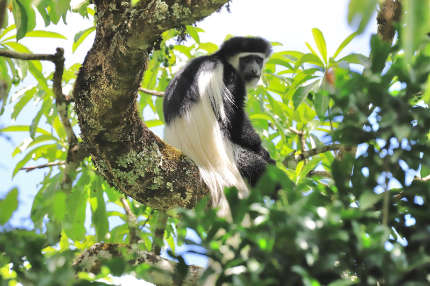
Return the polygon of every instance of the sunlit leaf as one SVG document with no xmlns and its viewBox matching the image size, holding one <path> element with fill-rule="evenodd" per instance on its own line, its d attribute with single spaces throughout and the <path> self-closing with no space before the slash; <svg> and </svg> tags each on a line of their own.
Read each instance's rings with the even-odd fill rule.
<svg viewBox="0 0 430 286">
<path fill-rule="evenodd" d="M 14 107 L 13 111 L 11 115 L 11 118 L 16 119 L 18 115 L 19 115 L 21 111 L 26 105 L 34 96 L 37 90 L 35 87 L 34 87 L 24 92 L 24 94 L 14 106 Z"/>
<path fill-rule="evenodd" d="M 21 132 L 30 131 L 30 126 L 24 125 L 14 125 L 10 126 L 0 129 L 0 132 Z M 51 135 L 51 133 L 43 129 L 38 127 L 37 129 L 36 127 L 36 132 L 39 133 L 47 135 Z"/>
<path fill-rule="evenodd" d="M 44 151 L 46 151 L 53 147 L 56 148 L 56 144 L 45 144 L 47 145 L 43 145 L 33 148 L 32 150 L 28 151 L 26 155 L 16 164 L 14 169 L 12 173 L 12 177 L 16 177 L 15 176 L 19 170 L 20 172 L 21 168 L 23 168 L 25 164 L 31 160 L 39 154 Z"/>
<path fill-rule="evenodd" d="M 13 8 L 12 12 L 14 16 L 15 22 L 17 29 L 16 39 L 18 40 L 23 38 L 26 33 L 34 29 L 36 23 L 35 20 L 35 15 L 34 11 L 32 7 L 32 0 L 12 0 Z"/>
<path fill-rule="evenodd" d="M 92 180 L 92 188 L 93 190 L 90 194 L 90 204 L 92 212 L 92 223 L 95 228 L 98 241 L 99 240 L 103 240 L 106 234 L 109 230 L 109 224 L 107 215 L 106 210 L 106 205 L 103 196 L 103 192 L 100 186 L 101 180 L 97 177 Z"/>
<path fill-rule="evenodd" d="M 66 40 L 67 38 L 64 36 L 58 33 L 49 31 L 37 30 L 33 30 L 35 31 L 30 31 L 26 33 L 25 37 L 28 38 L 28 37 L 43 38 L 55 38 L 62 39 Z M 10 40 L 15 38 L 15 35 L 14 35 L 4 39 L 5 41 Z"/>
<path fill-rule="evenodd" d="M 89 35 L 94 31 L 95 31 L 95 26 L 88 28 L 77 33 L 76 34 L 74 38 L 74 42 L 72 47 L 72 51 L 75 52 L 76 50 L 88 36 Z"/>
<path fill-rule="evenodd" d="M 338 56 L 351 41 L 356 37 L 357 33 L 355 32 L 354 32 L 345 39 L 339 46 L 333 56 L 334 59 Z"/>
<path fill-rule="evenodd" d="M 300 66 L 305 63 L 313 64 L 322 68 L 324 67 L 324 64 L 319 57 L 314 54 L 305 54 L 297 61 L 296 66 L 296 68 Z"/>
<path fill-rule="evenodd" d="M 0 225 L 2 225 L 9 221 L 14 211 L 17 209 L 18 205 L 18 190 L 19 189 L 15 188 L 9 191 L 4 199 L 0 199 Z"/>
<path fill-rule="evenodd" d="M 430 30 L 430 0 L 406 0 L 401 3 L 406 11 L 402 16 L 402 45 L 404 49 L 406 59 L 409 60 L 411 59 L 415 51 L 421 42 L 428 38 L 427 34 Z"/>
<path fill-rule="evenodd" d="M 314 105 L 318 116 L 320 119 L 324 119 L 327 111 L 328 110 L 329 102 L 330 99 L 327 93 L 322 91 L 315 93 L 315 96 Z"/>
<path fill-rule="evenodd" d="M 348 23 L 353 26 L 357 28 L 357 34 L 361 34 L 367 26 L 372 16 L 375 15 L 375 9 L 378 3 L 378 0 L 350 0 L 348 10 Z"/>
<path fill-rule="evenodd" d="M 309 92 L 317 90 L 320 84 L 320 81 L 318 80 L 315 81 L 305 86 L 301 86 L 298 88 L 297 89 L 293 96 L 293 100 L 294 108 L 297 109 L 297 108 L 303 101 L 309 93 Z"/>
<path fill-rule="evenodd" d="M 187 25 L 186 28 L 187 33 L 191 36 L 196 43 L 200 43 L 200 38 L 198 33 L 201 32 L 205 31 L 204 30 L 200 28 Z"/>
<path fill-rule="evenodd" d="M 317 28 L 313 28 L 312 31 L 315 42 L 320 53 L 325 64 L 326 63 L 327 65 L 327 49 L 325 40 L 323 35 L 321 31 Z"/>
</svg>

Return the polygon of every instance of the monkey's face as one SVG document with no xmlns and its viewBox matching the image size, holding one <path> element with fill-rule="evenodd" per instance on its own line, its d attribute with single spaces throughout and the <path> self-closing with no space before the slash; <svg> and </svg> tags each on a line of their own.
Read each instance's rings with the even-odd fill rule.
<svg viewBox="0 0 430 286">
<path fill-rule="evenodd" d="M 246 55 L 248 56 L 240 57 L 239 60 L 239 68 L 238 66 L 239 73 L 242 78 L 245 82 L 247 88 L 254 88 L 257 84 L 260 78 L 263 65 L 264 61 L 262 57 L 258 55 Z"/>
</svg>

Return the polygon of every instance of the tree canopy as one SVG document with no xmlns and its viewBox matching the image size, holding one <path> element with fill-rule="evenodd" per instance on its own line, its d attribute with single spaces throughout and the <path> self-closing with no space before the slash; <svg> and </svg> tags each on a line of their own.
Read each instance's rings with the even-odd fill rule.
<svg viewBox="0 0 430 286">
<path fill-rule="evenodd" d="M 257 285 L 427 285 L 430 281 L 430 159 L 430 37 L 430 0 L 349 0 L 348 21 L 357 24 L 357 31 L 345 37 L 333 54 L 329 54 L 323 33 L 317 28 L 312 29 L 313 43 L 306 43 L 307 51 L 286 50 L 275 43 L 275 51 L 265 65 L 262 83 L 248 93 L 247 111 L 276 165 L 270 167 L 247 199 L 239 199 L 234 188 L 225 190 L 232 212 L 232 221 L 216 216 L 216 210 L 208 208 L 207 190 L 193 161 L 158 137 L 149 128 L 164 125 L 162 107 L 163 93 L 175 71 L 189 59 L 216 51 L 217 44 L 201 41 L 202 30 L 195 23 L 230 3 L 226 0 L 85 1 L 72 10 L 69 1 L 0 0 L 0 99 L 1 103 L 0 136 L 4 138 L 12 132 L 26 133 L 29 137 L 16 147 L 12 155 L 23 156 L 10 174 L 42 168 L 47 170 L 32 204 L 31 217 L 34 227 L 30 229 L 15 229 L 9 222 L 18 205 L 18 188 L 6 190 L 0 199 L 0 285 L 107 285 L 110 277 L 128 273 L 159 285 L 200 285 L 215 269 L 188 265 L 176 248 L 180 245 L 219 264 L 217 284 Z M 94 25 L 74 35 L 74 50 L 93 32 L 95 39 L 83 62 L 65 66 L 63 49 L 59 48 L 53 54 L 37 54 L 19 41 L 27 37 L 64 38 L 62 34 L 36 29 L 36 13 L 41 16 L 46 26 L 56 25 L 71 12 L 94 19 Z M 378 29 L 370 40 L 370 55 L 354 53 L 343 55 L 344 48 L 364 30 L 377 10 Z M 33 119 L 26 125 L 10 125 L 4 113 L 16 119 L 29 104 L 36 106 Z M 168 249 L 169 259 L 160 256 L 160 249 Z M 150 111 L 151 118 L 141 118 L 145 110 Z M 53 62 L 47 72 L 44 61 Z M 240 242 L 236 245 L 229 244 L 232 238 Z M 225 257 L 226 248 L 231 255 Z"/>
</svg>

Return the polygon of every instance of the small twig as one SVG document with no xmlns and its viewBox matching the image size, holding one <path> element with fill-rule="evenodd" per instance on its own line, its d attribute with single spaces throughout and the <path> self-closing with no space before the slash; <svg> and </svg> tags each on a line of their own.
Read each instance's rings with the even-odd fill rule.
<svg viewBox="0 0 430 286">
<path fill-rule="evenodd" d="M 78 142 L 77 138 L 74 132 L 68 117 L 68 107 L 69 101 L 63 93 L 62 88 L 62 78 L 64 70 L 64 50 L 61 48 L 57 48 L 56 51 L 54 61 L 55 67 L 55 71 L 53 77 L 53 90 L 56 97 L 56 101 L 57 109 L 66 132 L 67 139 L 70 147 L 75 146 Z"/>
<path fill-rule="evenodd" d="M 68 151 L 67 158 L 63 172 L 63 178 L 61 186 L 64 190 L 71 190 L 73 181 L 76 176 L 75 171 L 81 162 L 72 160 L 81 157 L 76 155 L 76 150 L 80 150 L 77 138 L 74 132 L 68 116 L 68 106 L 70 102 L 70 98 L 69 98 L 63 94 L 62 85 L 62 78 L 64 70 L 64 50 L 61 48 L 57 48 L 55 54 L 29 54 L 19 53 L 8 50 L 0 50 L 0 56 L 24 60 L 31 60 L 50 61 L 55 64 L 55 69 L 53 77 L 53 89 L 56 99 L 56 105 L 59 116 L 66 133 L 68 144 Z"/>
<path fill-rule="evenodd" d="M 300 136 L 303 135 L 303 132 L 294 128 L 295 127 L 290 127 L 287 129 L 291 132 L 296 134 Z"/>
<path fill-rule="evenodd" d="M 20 53 L 8 50 L 1 49 L 0 52 L 0 56 L 10 58 L 12 58 L 24 60 L 41 60 L 55 62 L 56 58 L 56 54 L 28 54 Z"/>
<path fill-rule="evenodd" d="M 313 170 L 308 173 L 308 177 L 320 176 L 321 177 L 332 178 L 332 176 L 330 172 L 324 171 L 317 171 Z"/>
<path fill-rule="evenodd" d="M 422 182 L 425 182 L 430 181 L 430 175 L 427 176 L 422 178 L 418 177 L 415 177 L 414 180 Z"/>
<path fill-rule="evenodd" d="M 127 219 L 129 231 L 129 243 L 132 244 L 137 243 L 139 239 L 137 232 L 137 221 L 136 217 L 130 208 L 127 199 L 123 196 L 120 200 L 123 207 L 127 216 Z"/>
<path fill-rule="evenodd" d="M 163 244 L 163 240 L 166 227 L 168 218 L 167 214 L 165 212 L 159 211 L 158 216 L 156 221 L 156 225 L 154 231 L 152 248 L 152 252 L 157 255 L 160 255 Z"/>
<path fill-rule="evenodd" d="M 32 171 L 36 169 L 40 169 L 50 167 L 62 165 L 64 165 L 67 163 L 64 161 L 61 161 L 57 162 L 52 162 L 40 165 L 28 167 L 24 167 L 19 170 L 26 170 L 24 171 L 28 172 Z"/>
<path fill-rule="evenodd" d="M 151 90 L 141 87 L 140 86 L 139 91 L 141 91 L 145 93 L 159 97 L 164 97 L 165 95 L 165 93 L 160 91 Z"/>
<path fill-rule="evenodd" d="M 297 162 L 302 161 L 308 158 L 324 152 L 339 150 L 340 149 L 344 147 L 340 144 L 331 144 L 333 145 L 329 145 L 315 148 L 305 151 L 300 154 L 295 155 L 287 157 L 284 161 L 284 163 L 286 166 L 291 159 L 292 159 Z"/>
<path fill-rule="evenodd" d="M 306 143 L 306 139 L 304 135 L 304 133 L 302 130 L 301 133 L 298 135 L 299 137 L 300 142 L 301 146 L 301 151 L 303 155 L 305 152 Z"/>
<path fill-rule="evenodd" d="M 388 187 L 388 183 L 389 181 L 388 176 L 386 176 L 385 181 L 385 188 L 383 198 L 383 211 L 382 224 L 385 226 L 389 225 L 388 224 L 389 214 L 390 198 L 389 193 L 390 195 L 390 191 Z"/>
</svg>

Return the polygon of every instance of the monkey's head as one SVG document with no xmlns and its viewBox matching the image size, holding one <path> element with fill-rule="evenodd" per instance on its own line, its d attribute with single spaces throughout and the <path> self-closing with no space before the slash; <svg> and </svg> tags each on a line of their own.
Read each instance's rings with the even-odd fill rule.
<svg viewBox="0 0 430 286">
<path fill-rule="evenodd" d="M 261 76 L 261 73 L 264 63 L 269 57 L 272 51 L 271 44 L 263 38 L 255 37 L 233 37 L 223 43 L 221 47 L 217 52 L 217 54 L 227 60 L 236 70 L 244 81 L 247 88 L 252 88 L 256 86 Z"/>
</svg>

